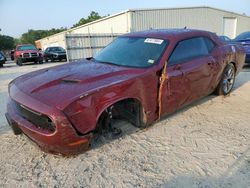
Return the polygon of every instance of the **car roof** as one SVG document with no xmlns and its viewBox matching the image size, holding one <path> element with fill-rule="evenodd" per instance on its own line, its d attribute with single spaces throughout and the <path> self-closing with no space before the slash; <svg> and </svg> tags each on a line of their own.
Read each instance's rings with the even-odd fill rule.
<svg viewBox="0 0 250 188">
<path fill-rule="evenodd" d="M 187 29 L 183 28 L 185 29 L 153 29 L 144 31 L 134 32 L 123 35 L 123 36 L 132 37 L 149 37 L 165 39 L 169 39 L 178 37 L 182 38 L 194 36 L 199 35 L 207 35 L 212 34 L 211 32 L 207 31 L 192 29 Z"/>
</svg>

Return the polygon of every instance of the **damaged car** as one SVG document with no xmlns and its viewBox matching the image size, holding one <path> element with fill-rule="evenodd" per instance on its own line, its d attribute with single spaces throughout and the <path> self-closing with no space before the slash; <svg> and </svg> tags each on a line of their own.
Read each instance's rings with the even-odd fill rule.
<svg viewBox="0 0 250 188">
<path fill-rule="evenodd" d="M 245 60 L 245 53 L 243 47 L 236 44 L 229 44 L 222 42 L 216 34 L 206 31 L 186 29 L 165 29 L 161 30 L 150 30 L 126 34 L 119 37 L 101 51 L 94 57 L 29 73 L 21 76 L 10 82 L 9 87 L 10 100 L 7 106 L 6 117 L 15 134 L 23 133 L 36 143 L 45 151 L 67 155 L 74 154 L 84 151 L 88 148 L 94 135 L 106 130 L 118 135 L 121 131 L 113 125 L 115 118 L 123 119 L 140 128 L 144 128 L 163 117 L 212 93 L 220 95 L 228 95 L 233 88 L 236 76 L 241 70 Z"/>
</svg>

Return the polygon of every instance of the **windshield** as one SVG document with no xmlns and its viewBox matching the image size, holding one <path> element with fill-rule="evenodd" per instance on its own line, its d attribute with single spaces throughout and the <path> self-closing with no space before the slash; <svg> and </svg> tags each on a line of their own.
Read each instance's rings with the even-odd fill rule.
<svg viewBox="0 0 250 188">
<path fill-rule="evenodd" d="M 19 46 L 18 45 L 17 50 L 21 51 L 28 50 L 37 50 L 35 46 L 33 45 L 26 45 L 24 46 Z"/>
<path fill-rule="evenodd" d="M 59 47 L 51 47 L 51 49 L 50 47 L 48 51 L 55 52 L 65 52 L 65 50 L 63 48 Z"/>
<path fill-rule="evenodd" d="M 119 37 L 109 45 L 106 47 L 95 56 L 94 59 L 100 62 L 113 64 L 121 66 L 138 67 L 148 67 L 158 62 L 166 47 L 168 45 L 168 41 L 160 39 L 146 38 L 124 37 Z"/>
<path fill-rule="evenodd" d="M 241 34 L 236 37 L 235 40 L 250 40 L 250 32 L 245 32 Z"/>
</svg>

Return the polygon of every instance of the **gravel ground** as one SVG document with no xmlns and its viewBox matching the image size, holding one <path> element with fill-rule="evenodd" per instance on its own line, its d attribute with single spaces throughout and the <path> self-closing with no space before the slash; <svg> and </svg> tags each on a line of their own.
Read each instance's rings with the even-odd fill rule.
<svg viewBox="0 0 250 188">
<path fill-rule="evenodd" d="M 238 75 L 234 89 L 230 96 L 224 97 L 211 95 L 191 105 L 164 119 L 145 130 L 135 130 L 118 139 L 112 140 L 103 139 L 103 143 L 96 144 L 92 149 L 83 154 L 73 157 L 66 158 L 49 154 L 43 152 L 25 136 L 14 136 L 8 126 L 4 116 L 7 97 L 7 84 L 14 78 L 24 73 L 46 67 L 53 66 L 61 63 L 49 63 L 41 65 L 32 65 L 17 67 L 12 63 L 8 63 L 0 72 L 0 187 L 125 187 L 223 187 L 250 187 L 250 118 L 249 114 L 250 104 L 250 71 L 246 69 Z"/>
</svg>

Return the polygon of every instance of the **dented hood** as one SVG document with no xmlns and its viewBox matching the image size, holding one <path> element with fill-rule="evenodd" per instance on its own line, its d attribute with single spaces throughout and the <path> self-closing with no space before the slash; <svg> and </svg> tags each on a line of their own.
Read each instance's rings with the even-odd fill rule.
<svg viewBox="0 0 250 188">
<path fill-rule="evenodd" d="M 82 60 L 82 61 L 61 65 L 50 68 L 44 69 L 29 73 L 19 77 L 12 82 L 17 87 L 23 92 L 33 98 L 41 102 L 46 104 L 57 108 L 61 110 L 75 100 L 80 96 L 108 86 L 109 85 L 115 84 L 135 77 L 145 71 L 145 69 L 130 68 L 107 64 L 102 63 L 98 63 L 86 60 Z"/>
</svg>

